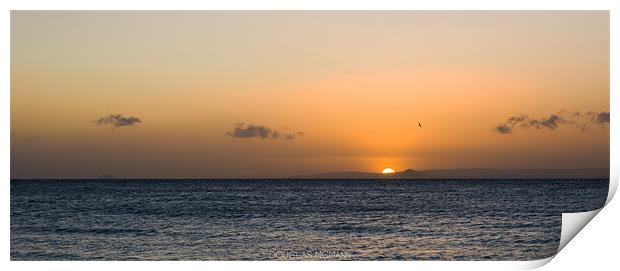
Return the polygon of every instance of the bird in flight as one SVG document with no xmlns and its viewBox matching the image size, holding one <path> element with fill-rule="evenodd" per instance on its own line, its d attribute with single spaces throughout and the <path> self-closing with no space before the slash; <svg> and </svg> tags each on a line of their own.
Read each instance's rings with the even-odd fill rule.
<svg viewBox="0 0 620 271">
<path fill-rule="evenodd" d="M 420 122 L 418 122 L 419 127 L 422 128 L 422 126 Z"/>
</svg>

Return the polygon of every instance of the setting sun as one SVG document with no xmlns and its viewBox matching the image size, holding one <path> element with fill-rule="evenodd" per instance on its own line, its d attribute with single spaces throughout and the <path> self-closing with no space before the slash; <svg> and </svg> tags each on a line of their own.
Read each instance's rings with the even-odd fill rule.
<svg viewBox="0 0 620 271">
<path fill-rule="evenodd" d="M 391 174 L 395 173 L 395 170 L 391 168 L 384 168 L 381 173 L 384 174 Z"/>
</svg>

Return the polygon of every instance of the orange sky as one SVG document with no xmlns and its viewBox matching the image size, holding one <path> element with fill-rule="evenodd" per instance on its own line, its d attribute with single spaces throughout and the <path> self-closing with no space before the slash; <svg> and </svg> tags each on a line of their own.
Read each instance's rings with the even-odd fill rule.
<svg viewBox="0 0 620 271">
<path fill-rule="evenodd" d="M 11 22 L 11 147 L 11 178 L 93 178 L 105 173 L 128 178 L 201 178 L 276 177 L 341 170 L 380 171 L 383 167 L 423 169 L 481 167 L 508 168 L 609 167 L 609 124 L 591 124 L 584 130 L 568 123 L 554 129 L 516 128 L 512 134 L 499 134 L 493 129 L 513 115 L 524 114 L 536 119 L 560 112 L 609 112 L 609 12 L 164 12 L 49 12 L 13 11 Z M 262 126 L 283 134 L 295 134 L 294 140 L 230 136 L 237 122 Z M 119 127 L 94 121 L 111 114 L 139 117 L 141 124 Z"/>
</svg>

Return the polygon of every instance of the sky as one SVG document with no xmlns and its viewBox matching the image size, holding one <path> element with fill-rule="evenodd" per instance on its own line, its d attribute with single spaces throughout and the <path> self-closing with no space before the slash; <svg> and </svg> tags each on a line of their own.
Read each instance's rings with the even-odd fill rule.
<svg viewBox="0 0 620 271">
<path fill-rule="evenodd" d="M 11 11 L 11 178 L 96 178 L 104 173 L 121 178 L 268 178 L 336 171 L 360 171 L 379 172 L 388 166 L 398 171 L 455 168 L 609 168 L 609 13 L 605 11 L 522 12 L 431 12 L 415 11 L 371 12 L 250 11 L 174 12 L 70 11 Z"/>
</svg>

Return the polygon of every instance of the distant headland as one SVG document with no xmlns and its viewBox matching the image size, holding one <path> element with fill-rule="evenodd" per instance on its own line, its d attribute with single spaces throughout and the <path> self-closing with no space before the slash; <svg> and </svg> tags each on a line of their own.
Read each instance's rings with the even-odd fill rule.
<svg viewBox="0 0 620 271">
<path fill-rule="evenodd" d="M 441 169 L 418 171 L 411 169 L 406 170 L 389 174 L 385 174 L 372 172 L 348 171 L 323 173 L 307 175 L 303 175 L 288 177 L 291 179 L 439 179 L 448 178 L 463 179 L 482 178 L 486 179 L 505 178 L 517 178 L 521 179 L 542 178 L 565 178 L 569 179 L 590 178 L 609 178 L 609 168 L 588 168 L 566 169 L 504 169 L 482 168 L 466 168 L 464 169 Z"/>
</svg>

